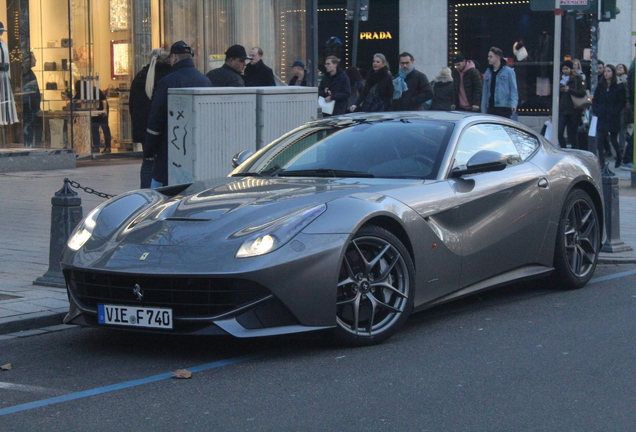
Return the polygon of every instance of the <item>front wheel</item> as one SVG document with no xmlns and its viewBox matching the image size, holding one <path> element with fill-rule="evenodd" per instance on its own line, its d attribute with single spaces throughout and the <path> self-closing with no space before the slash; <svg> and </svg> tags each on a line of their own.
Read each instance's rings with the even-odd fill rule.
<svg viewBox="0 0 636 432">
<path fill-rule="evenodd" d="M 340 269 L 337 290 L 337 326 L 334 333 L 336 340 L 347 345 L 362 346 L 377 344 L 392 336 L 408 317 L 413 307 L 413 294 L 414 268 L 410 255 L 399 239 L 385 229 L 375 226 L 368 226 L 361 229 L 354 237 L 347 247 Z"/>
<path fill-rule="evenodd" d="M 581 288 L 590 280 L 594 273 L 601 245 L 601 231 L 595 206 L 588 194 L 582 190 L 576 189 L 569 194 L 563 209 L 559 224 L 557 235 L 554 262 L 555 270 L 554 277 L 555 281 L 560 288 L 569 289 Z"/>
</svg>

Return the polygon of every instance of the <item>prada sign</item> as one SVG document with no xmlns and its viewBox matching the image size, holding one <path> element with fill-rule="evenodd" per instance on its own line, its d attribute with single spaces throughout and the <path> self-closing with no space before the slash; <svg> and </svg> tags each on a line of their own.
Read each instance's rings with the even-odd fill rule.
<svg viewBox="0 0 636 432">
<path fill-rule="evenodd" d="M 360 32 L 360 37 L 359 35 L 360 40 L 381 39 L 393 39 L 393 38 L 390 32 Z"/>
</svg>

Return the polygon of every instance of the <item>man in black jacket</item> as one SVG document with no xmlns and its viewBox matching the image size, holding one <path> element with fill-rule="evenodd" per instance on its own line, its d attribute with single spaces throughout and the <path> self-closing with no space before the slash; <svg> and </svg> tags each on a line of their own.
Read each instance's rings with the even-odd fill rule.
<svg viewBox="0 0 636 432">
<path fill-rule="evenodd" d="M 210 80 L 195 68 L 193 60 L 194 52 L 185 42 L 180 41 L 173 44 L 170 51 L 170 62 L 172 66 L 172 73 L 161 79 L 156 86 L 149 118 L 146 138 L 143 148 L 144 158 L 154 158 L 151 187 L 155 188 L 168 185 L 168 88 L 198 87 L 211 87 Z"/>
<path fill-rule="evenodd" d="M 205 74 L 212 84 L 213 87 L 245 87 L 245 83 L 242 75 L 246 67 L 246 60 L 251 60 L 251 57 L 247 56 L 245 48 L 240 45 L 232 45 L 225 53 L 225 64 L 219 68 L 213 70 Z"/>
<path fill-rule="evenodd" d="M 347 110 L 348 100 L 351 93 L 351 88 L 349 80 L 345 72 L 338 67 L 340 59 L 334 56 L 328 56 L 325 60 L 325 66 L 326 72 L 320 83 L 319 90 L 319 96 L 324 97 L 327 103 L 335 100 L 334 108 L 331 115 L 336 115 L 345 114 Z M 328 114 L 323 113 L 323 116 L 327 116 Z"/>
<path fill-rule="evenodd" d="M 479 71 L 471 60 L 466 60 L 463 54 L 456 54 L 453 58 L 453 63 L 455 67 L 452 70 L 452 74 L 455 98 L 454 105 L 454 109 L 462 111 L 466 111 L 479 112 L 481 103 L 482 91 L 482 79 Z"/>
<path fill-rule="evenodd" d="M 398 76 L 393 80 L 394 88 L 394 94 L 391 106 L 391 111 L 401 111 L 424 110 L 422 104 L 433 98 L 433 92 L 430 83 L 425 74 L 414 69 L 414 57 L 409 52 L 404 52 L 399 55 L 399 71 Z"/>
<path fill-rule="evenodd" d="M 246 87 L 267 86 L 275 86 L 276 84 L 272 69 L 265 65 L 263 61 L 262 62 L 263 50 L 259 47 L 253 47 L 250 52 L 250 56 L 252 60 L 246 67 L 244 77 Z"/>
</svg>

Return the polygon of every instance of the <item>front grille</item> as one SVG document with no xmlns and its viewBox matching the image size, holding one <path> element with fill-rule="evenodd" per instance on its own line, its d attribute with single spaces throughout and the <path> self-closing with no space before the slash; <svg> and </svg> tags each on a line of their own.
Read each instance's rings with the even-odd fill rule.
<svg viewBox="0 0 636 432">
<path fill-rule="evenodd" d="M 233 311 L 242 306 L 264 298 L 271 294 L 267 289 L 254 282 L 238 279 L 185 276 L 157 275 L 146 276 L 73 270 L 65 270 L 65 276 L 73 296 L 82 308 L 97 311 L 97 304 L 129 305 L 172 308 L 174 318 L 202 318 L 213 317 Z M 135 285 L 139 285 L 144 298 L 139 301 L 133 292 Z"/>
</svg>

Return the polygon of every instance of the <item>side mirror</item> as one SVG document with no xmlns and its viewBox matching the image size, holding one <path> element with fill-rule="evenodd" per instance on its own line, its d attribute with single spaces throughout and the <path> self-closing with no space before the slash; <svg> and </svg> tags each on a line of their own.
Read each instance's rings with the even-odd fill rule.
<svg viewBox="0 0 636 432">
<path fill-rule="evenodd" d="M 486 150 L 482 150 L 473 155 L 468 161 L 465 169 L 456 169 L 451 172 L 451 178 L 457 178 L 465 175 L 478 173 L 500 171 L 505 169 L 507 165 L 506 157 L 502 154 L 497 152 Z"/>
<path fill-rule="evenodd" d="M 236 154 L 232 159 L 232 168 L 236 168 L 244 162 L 250 157 L 254 154 L 254 152 L 250 150 L 245 150 Z"/>
</svg>

